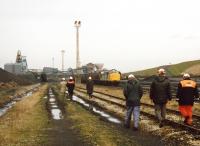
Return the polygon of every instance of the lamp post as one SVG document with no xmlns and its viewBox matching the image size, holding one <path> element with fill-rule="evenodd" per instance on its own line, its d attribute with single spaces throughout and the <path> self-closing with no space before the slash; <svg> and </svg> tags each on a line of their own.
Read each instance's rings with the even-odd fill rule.
<svg viewBox="0 0 200 146">
<path fill-rule="evenodd" d="M 76 68 L 79 68 L 80 66 L 80 62 L 79 49 L 79 28 L 81 25 L 81 21 L 76 21 L 75 20 L 74 25 L 76 28 Z"/>
</svg>

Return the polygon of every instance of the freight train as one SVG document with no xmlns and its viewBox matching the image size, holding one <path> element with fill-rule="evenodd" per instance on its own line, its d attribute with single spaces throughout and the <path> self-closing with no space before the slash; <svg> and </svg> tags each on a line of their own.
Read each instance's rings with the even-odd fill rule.
<svg viewBox="0 0 200 146">
<path fill-rule="evenodd" d="M 86 67 L 88 66 L 83 66 L 83 67 L 76 69 L 68 69 L 68 76 L 72 76 L 76 78 L 76 80 L 80 80 L 82 82 L 80 83 L 85 83 L 87 80 L 89 76 L 91 76 L 95 82 L 101 82 L 106 81 L 113 82 L 120 81 L 121 79 L 121 72 L 114 69 L 110 70 L 94 70 L 90 68 Z"/>
</svg>

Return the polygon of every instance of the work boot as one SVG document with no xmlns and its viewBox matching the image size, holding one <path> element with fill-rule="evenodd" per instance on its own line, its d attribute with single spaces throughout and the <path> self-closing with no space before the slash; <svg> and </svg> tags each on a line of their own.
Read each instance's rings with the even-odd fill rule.
<svg viewBox="0 0 200 146">
<path fill-rule="evenodd" d="M 131 128 L 130 127 L 130 125 L 126 124 L 124 124 L 124 127 L 127 129 Z"/>
<path fill-rule="evenodd" d="M 138 131 L 140 129 L 137 127 L 133 127 L 133 131 Z"/>
<path fill-rule="evenodd" d="M 164 123 L 162 119 L 159 123 L 159 128 L 162 128 L 164 125 Z"/>
</svg>

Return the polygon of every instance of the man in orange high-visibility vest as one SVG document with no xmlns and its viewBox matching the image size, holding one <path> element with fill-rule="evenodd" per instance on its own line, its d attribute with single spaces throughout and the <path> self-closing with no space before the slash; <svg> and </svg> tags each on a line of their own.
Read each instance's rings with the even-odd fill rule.
<svg viewBox="0 0 200 146">
<path fill-rule="evenodd" d="M 192 124 L 192 109 L 194 102 L 195 98 L 199 98 L 199 94 L 196 82 L 190 79 L 190 75 L 186 73 L 183 76 L 183 80 L 179 82 L 177 91 L 177 95 L 176 96 L 179 100 L 178 99 L 179 105 L 179 110 L 181 114 L 185 119 L 184 118 L 184 123 L 190 125 Z"/>
<path fill-rule="evenodd" d="M 68 92 L 70 100 L 72 100 L 74 88 L 75 88 L 75 82 L 72 76 L 70 76 L 69 80 L 68 80 L 66 85 L 68 89 Z"/>
</svg>

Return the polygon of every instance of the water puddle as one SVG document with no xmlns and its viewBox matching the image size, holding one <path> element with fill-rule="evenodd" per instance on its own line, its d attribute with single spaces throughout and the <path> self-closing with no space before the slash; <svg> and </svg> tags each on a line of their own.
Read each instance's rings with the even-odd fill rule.
<svg viewBox="0 0 200 146">
<path fill-rule="evenodd" d="M 92 108 L 90 109 L 95 113 L 96 113 L 105 118 L 109 121 L 117 124 L 120 124 L 122 122 L 118 119 L 113 117 L 107 113 L 103 111 L 98 109 L 95 107 L 94 107 L 91 105 L 87 103 L 82 99 L 76 96 L 73 96 L 72 100 L 81 104 L 85 106 L 86 107 Z"/>
<path fill-rule="evenodd" d="M 54 104 L 55 105 L 50 106 L 53 108 L 58 108 L 58 106 Z"/>
<path fill-rule="evenodd" d="M 53 117 L 53 119 L 58 120 L 60 120 L 62 118 L 62 114 L 60 109 L 51 109 L 51 113 Z"/>
<path fill-rule="evenodd" d="M 55 102 L 55 98 L 51 97 L 49 100 L 49 102 Z"/>
<path fill-rule="evenodd" d="M 63 115 L 61 110 L 59 108 L 56 101 L 55 95 L 54 95 L 52 90 L 50 87 L 48 94 L 49 94 L 49 98 L 48 103 L 51 113 L 52 117 L 54 120 L 58 120 L 63 119 Z"/>
<path fill-rule="evenodd" d="M 8 110 L 8 109 L 12 108 L 12 107 L 16 102 L 17 101 L 13 101 L 7 104 L 2 108 L 0 110 L 0 117 L 5 114 Z"/>
<path fill-rule="evenodd" d="M 32 96 L 33 92 L 31 91 L 27 93 L 26 96 L 26 97 L 31 96 Z"/>
<path fill-rule="evenodd" d="M 87 107 L 91 106 L 90 105 L 80 98 L 76 96 L 73 96 L 72 100 L 76 101 L 83 105 Z"/>
</svg>

